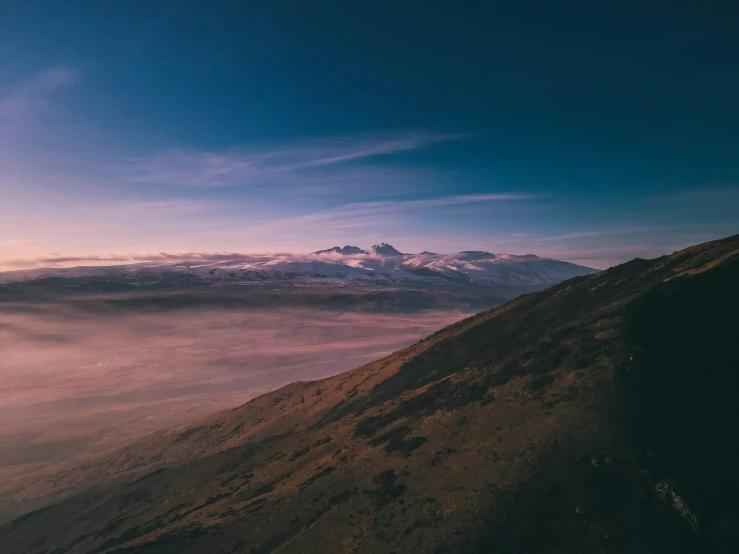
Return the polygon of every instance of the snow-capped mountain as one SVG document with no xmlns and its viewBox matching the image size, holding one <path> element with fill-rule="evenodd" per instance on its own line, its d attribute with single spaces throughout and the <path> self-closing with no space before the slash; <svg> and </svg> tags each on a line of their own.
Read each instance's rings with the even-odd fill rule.
<svg viewBox="0 0 739 554">
<path fill-rule="evenodd" d="M 342 247 L 337 246 L 327 249 L 314 252 L 312 253 L 317 255 L 324 254 L 328 254 L 333 253 L 345 255 L 356 254 L 361 254 L 366 252 L 359 247 L 347 245 L 342 248 Z"/>
<path fill-rule="evenodd" d="M 367 250 L 366 253 L 373 256 L 402 256 L 403 254 L 393 247 L 387 243 L 384 242 L 378 245 L 374 245 Z"/>
<path fill-rule="evenodd" d="M 199 254 L 190 260 L 183 258 L 173 263 L 170 255 L 160 260 L 117 266 L 38 269 L 0 273 L 0 284 L 49 278 L 106 280 L 138 286 L 161 285 L 286 282 L 336 286 L 358 284 L 399 285 L 410 284 L 419 287 L 438 285 L 458 287 L 469 284 L 490 285 L 527 285 L 541 287 L 574 277 L 592 273 L 596 270 L 566 262 L 529 255 L 496 254 L 482 251 L 467 251 L 451 254 L 436 254 L 429 252 L 405 255 L 386 242 L 364 250 L 354 246 L 335 247 L 309 254 L 241 255 Z"/>
<path fill-rule="evenodd" d="M 336 246 L 331 248 L 314 252 L 312 253 L 317 255 L 334 253 L 344 255 L 366 254 L 374 256 L 401 256 L 403 254 L 387 243 L 384 242 L 378 245 L 374 245 L 368 249 L 364 250 L 356 246 L 347 245 L 343 247 Z"/>
</svg>

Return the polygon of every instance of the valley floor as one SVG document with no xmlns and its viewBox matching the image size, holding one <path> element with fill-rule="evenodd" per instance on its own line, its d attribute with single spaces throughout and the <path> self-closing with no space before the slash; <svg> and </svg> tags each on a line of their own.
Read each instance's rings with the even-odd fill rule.
<svg viewBox="0 0 739 554">
<path fill-rule="evenodd" d="M 0 360 L 0 478 L 1 518 L 17 515 L 49 491 L 31 483 L 40 477 L 72 468 L 93 457 L 120 448 L 156 430 L 180 425 L 211 413 L 243 404 L 248 399 L 291 382 L 316 379 L 339 373 L 393 352 L 467 315 L 456 309 L 427 311 L 413 314 L 328 311 L 311 308 L 226 310 L 210 308 L 141 312 L 133 310 L 106 312 L 86 310 L 60 304 L 4 305 L 0 317 L 0 343 L 7 345 Z M 30 502 L 17 502 L 26 496 Z"/>
</svg>

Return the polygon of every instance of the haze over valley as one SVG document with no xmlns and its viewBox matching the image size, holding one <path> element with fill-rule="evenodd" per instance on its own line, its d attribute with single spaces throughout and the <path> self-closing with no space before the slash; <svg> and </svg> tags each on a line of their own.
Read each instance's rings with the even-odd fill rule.
<svg viewBox="0 0 739 554">
<path fill-rule="evenodd" d="M 257 395 L 289 383 L 320 378 L 356 367 L 403 347 L 468 314 L 459 310 L 431 310 L 414 314 L 331 312 L 307 308 L 245 309 L 241 310 L 193 309 L 147 313 L 116 311 L 101 313 L 58 304 L 42 304 L 21 310 L 0 306 L 0 341 L 6 346 L 0 364 L 0 478 L 4 512 L 12 506 L 3 494 L 40 475 L 71 468 L 92 456 L 116 449 L 153 431 L 190 422 L 194 418 L 239 405 Z"/>
</svg>

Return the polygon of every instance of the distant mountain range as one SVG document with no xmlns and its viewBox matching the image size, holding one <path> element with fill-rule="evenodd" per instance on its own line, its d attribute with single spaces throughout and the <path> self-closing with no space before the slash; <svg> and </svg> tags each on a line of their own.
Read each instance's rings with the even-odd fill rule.
<svg viewBox="0 0 739 554">
<path fill-rule="evenodd" d="M 570 263 L 529 255 L 496 254 L 479 251 L 465 251 L 453 254 L 435 254 L 428 252 L 417 254 L 403 254 L 389 244 L 382 243 L 363 250 L 355 246 L 335 247 L 305 255 L 295 254 L 253 255 L 199 255 L 196 259 L 173 262 L 169 260 L 111 266 L 35 269 L 0 273 L 0 284 L 52 278 L 69 280 L 92 279 L 143 287 L 206 284 L 285 282 L 340 287 L 345 284 L 433 286 L 448 285 L 459 287 L 469 284 L 546 286 L 573 277 L 592 273 L 597 270 Z"/>
<path fill-rule="evenodd" d="M 652 260 L 637 259 L 594 275 L 584 275 L 463 320 L 381 360 L 324 380 L 295 383 L 188 427 L 164 432 L 46 482 L 47 487 L 92 488 L 56 504 L 25 515 L 0 528 L 0 551 L 21 553 L 64 552 L 196 553 L 201 552 L 303 553 L 352 552 L 485 553 L 678 554 L 739 552 L 739 486 L 734 449 L 739 408 L 736 398 L 739 382 L 739 235 Z M 491 271 L 499 257 L 480 252 L 452 258 L 468 271 Z M 448 268 L 444 257 L 434 257 L 434 267 Z"/>
<path fill-rule="evenodd" d="M 245 254 L 193 254 L 174 258 L 163 254 L 161 260 L 122 265 L 35 269 L 0 273 L 0 302 L 36 301 L 90 302 L 93 296 L 96 302 L 105 296 L 106 308 L 131 306 L 140 309 L 148 305 L 159 309 L 203 306 L 244 307 L 308 306 L 357 310 L 402 311 L 437 308 L 486 309 L 500 304 L 521 294 L 535 291 L 573 277 L 595 273 L 594 269 L 566 262 L 534 256 L 468 251 L 451 254 L 404 254 L 385 242 L 364 250 L 354 246 L 335 247 L 308 254 L 249 255 Z"/>
</svg>

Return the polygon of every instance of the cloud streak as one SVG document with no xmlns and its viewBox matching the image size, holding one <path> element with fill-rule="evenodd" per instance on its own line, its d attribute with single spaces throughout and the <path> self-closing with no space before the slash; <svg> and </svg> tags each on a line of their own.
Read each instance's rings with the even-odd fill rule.
<svg viewBox="0 0 739 554">
<path fill-rule="evenodd" d="M 47 106 L 50 98 L 58 92 L 67 89 L 75 83 L 78 77 L 78 72 L 68 67 L 58 66 L 37 73 L 0 93 L 0 129 L 6 131 L 14 125 L 25 121 Z"/>
<path fill-rule="evenodd" d="M 348 232 L 359 232 L 376 234 L 377 230 L 387 230 L 400 221 L 407 221 L 440 209 L 498 203 L 527 201 L 537 199 L 538 195 L 513 193 L 457 195 L 423 199 L 375 201 L 351 203 L 320 211 L 295 216 L 272 218 L 233 230 L 251 233 L 259 233 L 265 235 L 298 231 L 302 234 L 314 235 L 330 233 L 343 235 Z"/>
<path fill-rule="evenodd" d="M 40 242 L 28 239 L 10 239 L 6 240 L 0 241 L 0 249 L 5 248 L 17 248 L 33 246 L 38 246 L 42 244 Z"/>
<path fill-rule="evenodd" d="M 319 139 L 278 147 L 256 146 L 234 148 L 222 151 L 175 149 L 153 156 L 127 160 L 125 169 L 129 172 L 132 180 L 138 183 L 200 187 L 247 186 L 268 181 L 277 177 L 284 178 L 306 174 L 355 161 L 402 152 L 421 149 L 436 143 L 460 140 L 468 135 L 425 132 L 366 134 L 328 139 Z"/>
<path fill-rule="evenodd" d="M 9 268 L 36 269 L 45 267 L 96 266 L 101 266 L 144 263 L 154 263 L 159 264 L 187 262 L 207 263 L 245 258 L 252 258 L 256 256 L 240 253 L 226 253 L 192 252 L 174 253 L 160 252 L 158 253 L 128 253 L 97 255 L 72 255 L 68 256 L 44 254 L 39 256 L 14 259 L 2 260 L 0 265 Z"/>
</svg>

